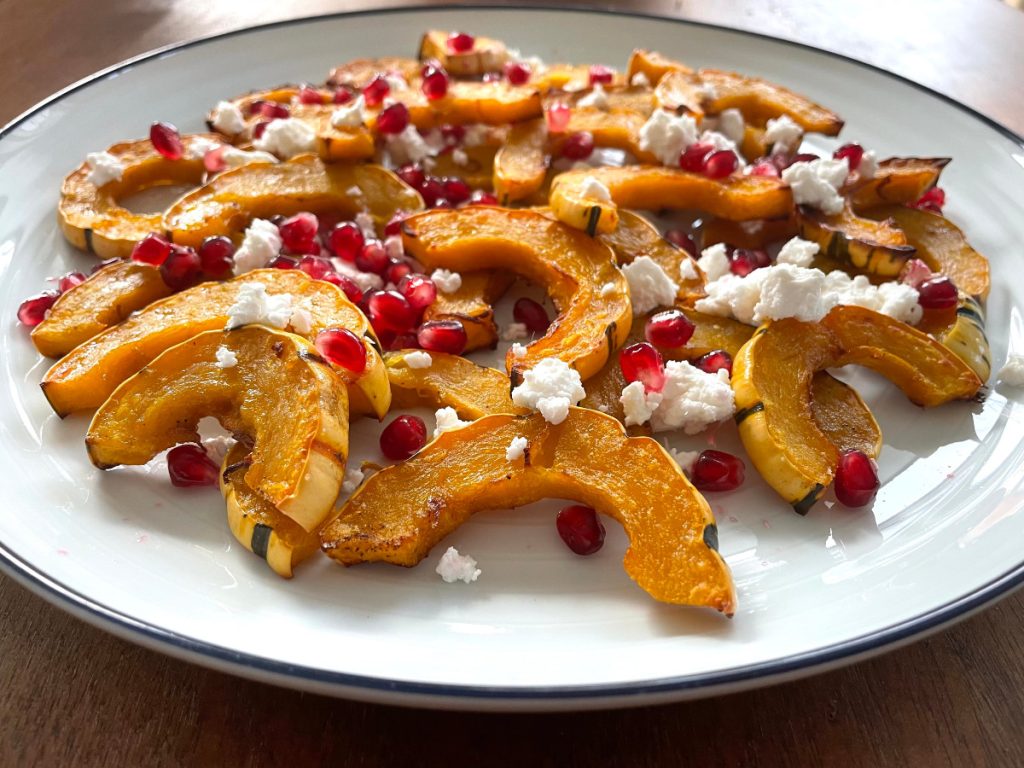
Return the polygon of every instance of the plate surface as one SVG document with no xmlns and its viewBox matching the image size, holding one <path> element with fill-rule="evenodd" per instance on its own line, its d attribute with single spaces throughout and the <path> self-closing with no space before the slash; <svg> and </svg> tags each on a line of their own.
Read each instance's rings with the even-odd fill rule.
<svg viewBox="0 0 1024 768">
<path fill-rule="evenodd" d="M 1024 242 L 1024 149 L 1017 138 L 955 104 L 890 75 L 832 55 L 749 34 L 680 23 L 591 12 L 460 9 L 330 17 L 255 29 L 144 57 L 70 89 L 5 128 L 0 145 L 0 333 L 3 397 L 0 401 L 0 455 L 8 471 L 0 507 L 0 560 L 10 574 L 67 610 L 121 636 L 197 662 L 270 682 L 375 701 L 474 709 L 559 709 L 644 704 L 751 687 L 859 658 L 955 620 L 1010 591 L 1024 576 L 1024 459 L 1022 407 L 1012 391 L 993 391 L 984 404 L 956 404 L 923 414 L 887 383 L 860 371 L 842 374 L 862 391 L 884 429 L 886 442 L 879 466 L 884 485 L 872 510 L 856 513 L 820 503 L 806 519 L 795 516 L 751 470 L 741 492 L 712 495 L 722 546 L 738 585 L 739 609 L 734 619 L 654 603 L 620 568 L 627 539 L 613 521 L 605 549 L 589 559 L 569 555 L 553 530 L 554 502 L 480 515 L 446 541 L 477 558 L 484 573 L 475 585 L 444 585 L 433 571 L 443 546 L 415 570 L 373 565 L 350 569 L 315 561 L 286 583 L 237 545 L 226 528 L 220 494 L 173 490 L 159 461 L 142 470 L 99 472 L 89 464 L 82 441 L 87 419 L 54 417 L 37 387 L 46 366 L 13 319 L 19 300 L 40 290 L 46 277 L 91 266 L 91 259 L 65 244 L 54 222 L 60 179 L 86 155 L 121 139 L 144 136 L 152 120 L 170 120 L 184 130 L 201 130 L 204 112 L 219 99 L 266 85 L 322 79 L 331 66 L 352 57 L 411 53 L 427 27 L 456 28 L 492 35 L 546 59 L 623 65 L 632 47 L 644 46 L 695 64 L 723 67 L 774 79 L 836 109 L 847 121 L 843 136 L 888 155 L 955 156 L 943 179 L 949 195 L 947 213 L 994 264 L 988 324 L 997 371 L 1010 347 L 1024 352 L 1020 315 L 1024 286 L 1009 277 L 1020 267 L 1019 244 Z M 374 456 L 378 425 L 364 421 L 353 426 L 354 456 Z M 724 424 L 712 438 L 728 450 L 740 450 L 734 427 Z M 693 449 L 708 445 L 704 436 L 673 444 Z"/>
</svg>

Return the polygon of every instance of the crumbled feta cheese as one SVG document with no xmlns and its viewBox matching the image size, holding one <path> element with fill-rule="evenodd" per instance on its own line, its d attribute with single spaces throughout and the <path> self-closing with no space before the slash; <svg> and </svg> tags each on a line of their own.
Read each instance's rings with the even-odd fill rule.
<svg viewBox="0 0 1024 768">
<path fill-rule="evenodd" d="M 700 311 L 719 316 L 732 317 L 743 323 L 754 325 L 754 310 L 760 298 L 761 280 L 765 275 L 758 275 L 752 281 L 732 274 L 727 274 L 714 281 L 710 281 L 705 285 L 706 296 L 696 302 L 695 307 Z M 764 268 L 751 273 L 765 273 Z"/>
<path fill-rule="evenodd" d="M 294 309 L 289 320 L 289 326 L 296 332 L 300 334 L 307 334 L 311 331 L 313 319 L 309 310 L 302 307 L 299 307 Z"/>
<path fill-rule="evenodd" d="M 477 124 L 466 125 L 463 140 L 464 147 L 473 147 L 482 145 L 488 141 L 490 134 L 490 127 L 482 124 L 476 123 Z"/>
<path fill-rule="evenodd" d="M 444 293 L 452 293 L 458 290 L 462 284 L 462 279 L 460 274 L 446 269 L 436 269 L 431 273 L 431 278 L 437 289 Z"/>
<path fill-rule="evenodd" d="M 236 251 L 233 257 L 234 263 L 234 274 L 239 275 L 252 270 L 264 267 L 279 254 L 282 247 L 282 242 L 278 228 L 270 221 L 263 219 L 254 219 L 246 230 L 241 244 Z"/>
<path fill-rule="evenodd" d="M 392 160 L 395 164 L 402 165 L 412 163 L 418 163 L 436 153 L 419 133 L 413 124 L 409 124 L 402 132 L 386 137 L 387 147 Z"/>
<path fill-rule="evenodd" d="M 442 433 L 459 429 L 466 426 L 472 422 L 459 419 L 456 411 L 450 407 L 445 407 L 435 411 L 435 416 L 436 426 L 433 435 L 435 438 Z"/>
<path fill-rule="evenodd" d="M 445 583 L 454 583 L 460 580 L 468 584 L 476 581 L 482 572 L 477 566 L 477 561 L 472 557 L 465 555 L 461 555 L 455 547 L 449 547 L 442 556 L 435 570 L 441 577 Z"/>
<path fill-rule="evenodd" d="M 530 334 L 525 324 L 517 322 L 512 322 L 505 327 L 500 335 L 503 341 L 514 341 L 528 338 Z"/>
<path fill-rule="evenodd" d="M 731 141 L 737 144 L 743 140 L 745 132 L 745 122 L 742 113 L 737 109 L 731 108 L 722 111 L 718 117 L 717 130 Z"/>
<path fill-rule="evenodd" d="M 231 136 L 242 133 L 245 128 L 245 120 L 240 108 L 231 102 L 219 101 L 212 112 L 211 124 L 216 131 Z"/>
<path fill-rule="evenodd" d="M 455 164 L 459 166 L 467 166 L 469 163 L 469 158 L 466 152 L 460 148 L 455 148 L 452 152 L 452 159 Z"/>
<path fill-rule="evenodd" d="M 366 292 L 372 290 L 378 290 L 384 287 L 384 281 L 380 276 L 372 273 L 360 271 L 351 263 L 339 258 L 335 258 L 330 261 L 336 272 L 341 275 L 353 280 L 362 292 Z"/>
<path fill-rule="evenodd" d="M 263 324 L 282 329 L 287 326 L 292 316 L 293 311 L 291 294 L 268 294 L 266 285 L 259 282 L 245 282 L 240 285 L 236 301 L 229 309 L 226 329 L 230 330 L 249 324 Z"/>
<path fill-rule="evenodd" d="M 702 250 L 697 265 L 704 274 L 708 282 L 716 281 L 726 275 L 731 273 L 730 263 L 726 246 L 722 243 L 718 243 Z"/>
<path fill-rule="evenodd" d="M 86 180 L 98 187 L 102 186 L 112 181 L 121 181 L 125 167 L 121 160 L 110 153 L 105 151 L 88 153 L 86 157 L 86 164 L 90 169 Z"/>
<path fill-rule="evenodd" d="M 900 321 L 913 325 L 920 321 L 923 311 L 918 301 L 919 293 L 913 286 L 896 282 L 888 282 L 874 286 L 864 274 L 853 277 L 841 271 L 833 271 L 826 275 L 825 279 L 827 291 L 836 296 L 835 304 L 842 305 L 861 306 L 889 316 Z"/>
<path fill-rule="evenodd" d="M 208 456 L 215 464 L 221 465 L 227 453 L 236 441 L 232 437 L 221 435 L 212 437 L 202 439 L 202 445 Z"/>
<path fill-rule="evenodd" d="M 876 153 L 873 151 L 866 151 L 863 155 L 857 171 L 861 180 L 868 180 L 874 178 L 877 172 L 878 164 Z"/>
<path fill-rule="evenodd" d="M 510 443 L 506 451 L 506 460 L 513 461 L 523 458 L 528 446 L 528 442 L 527 438 L 520 436 L 516 436 Z"/>
<path fill-rule="evenodd" d="M 547 422 L 553 424 L 560 424 L 568 417 L 569 407 L 578 403 L 586 394 L 581 382 L 579 373 L 563 361 L 553 356 L 542 360 L 535 366 L 524 373 L 522 383 L 513 389 L 511 395 L 514 405 L 539 411 Z"/>
<path fill-rule="evenodd" d="M 690 474 L 701 452 L 697 451 L 680 451 L 668 446 L 667 451 L 672 459 L 676 462 L 685 473 Z"/>
<path fill-rule="evenodd" d="M 588 175 L 583 180 L 580 187 L 580 192 L 585 199 L 603 202 L 609 202 L 612 200 L 609 188 L 592 175 Z"/>
<path fill-rule="evenodd" d="M 347 468 L 345 474 L 341 490 L 345 494 L 350 495 L 357 489 L 362 482 L 365 474 L 360 468 Z"/>
<path fill-rule="evenodd" d="M 373 218 L 367 211 L 361 211 L 354 216 L 354 221 L 359 228 L 365 239 L 376 239 L 376 230 Z"/>
<path fill-rule="evenodd" d="M 656 109 L 641 129 L 639 145 L 640 150 L 654 154 L 662 164 L 677 168 L 682 151 L 697 140 L 697 126 L 693 117 L 688 114 L 677 116 L 663 109 Z"/>
<path fill-rule="evenodd" d="M 663 398 L 662 392 L 646 392 L 643 382 L 634 380 L 623 389 L 619 400 L 623 407 L 625 417 L 624 422 L 626 426 L 639 425 L 647 422 L 660 404 Z"/>
<path fill-rule="evenodd" d="M 238 364 L 237 354 L 234 351 L 223 345 L 222 345 L 215 351 L 216 367 L 223 369 L 234 367 Z"/>
<path fill-rule="evenodd" d="M 809 267 L 819 250 L 818 244 L 803 239 L 799 237 L 794 237 L 783 245 L 776 258 L 776 264 L 789 264 L 801 267 Z"/>
<path fill-rule="evenodd" d="M 404 255 L 404 246 L 400 235 L 392 235 L 385 238 L 384 247 L 387 256 L 392 259 L 401 259 Z"/>
<path fill-rule="evenodd" d="M 714 100 L 718 98 L 718 92 L 714 85 L 708 82 L 701 82 L 699 89 L 704 99 L 709 100 Z"/>
<path fill-rule="evenodd" d="M 808 205 L 819 209 L 828 214 L 839 214 L 844 208 L 844 197 L 837 192 L 849 176 L 849 165 L 846 159 L 819 158 L 808 162 L 798 162 L 791 165 L 782 172 L 782 180 L 790 187 L 794 202 L 799 205 Z"/>
<path fill-rule="evenodd" d="M 283 159 L 289 159 L 302 153 L 313 152 L 316 148 L 316 133 L 308 124 L 301 120 L 293 118 L 283 118 L 269 122 L 260 137 L 253 142 L 254 147 L 259 150 L 269 152 Z"/>
<path fill-rule="evenodd" d="M 647 76 L 642 72 L 637 72 L 632 77 L 630 81 L 630 85 L 637 87 L 650 87 L 651 83 Z"/>
<path fill-rule="evenodd" d="M 998 380 L 1004 384 L 1013 387 L 1019 387 L 1024 386 L 1024 355 L 1016 354 L 1010 354 L 1005 364 L 1001 369 L 998 375 Z"/>
<path fill-rule="evenodd" d="M 665 272 L 660 265 L 648 256 L 641 256 L 625 266 L 621 270 L 628 282 L 634 315 L 641 315 L 661 306 L 670 306 L 674 303 L 680 287 Z"/>
<path fill-rule="evenodd" d="M 665 384 L 661 392 L 662 400 L 651 417 L 652 429 L 656 432 L 682 428 L 686 434 L 694 434 L 703 430 L 711 424 L 733 416 L 735 408 L 735 402 L 727 370 L 721 369 L 714 373 L 707 373 L 683 361 L 668 361 L 665 367 Z"/>
<path fill-rule="evenodd" d="M 363 192 L 357 185 L 353 185 L 345 190 L 345 195 L 351 198 L 359 198 L 363 197 Z"/>
<path fill-rule="evenodd" d="M 607 94 L 601 84 L 597 83 L 589 94 L 578 100 L 576 104 L 579 107 L 600 109 L 601 110 L 608 110 L 610 106 Z"/>
<path fill-rule="evenodd" d="M 778 152 L 791 152 L 798 148 L 803 135 L 803 129 L 787 115 L 783 115 L 777 118 L 768 120 L 763 138 L 764 142 Z"/>
<path fill-rule="evenodd" d="M 513 357 L 518 359 L 524 357 L 527 352 L 526 346 L 525 346 L 517 342 L 512 344 L 510 350 Z"/>
<path fill-rule="evenodd" d="M 397 72 L 392 71 L 385 73 L 384 77 L 388 84 L 390 92 L 393 95 L 397 91 L 407 90 L 409 88 L 409 84 L 401 74 Z"/>
<path fill-rule="evenodd" d="M 701 143 L 711 145 L 714 151 L 731 151 L 736 155 L 739 166 L 741 167 L 745 165 L 745 160 L 741 154 L 735 142 L 722 133 L 715 131 L 704 131 L 697 140 Z"/>
<path fill-rule="evenodd" d="M 826 292 L 824 275 L 820 271 L 803 268 L 788 264 L 782 264 L 766 270 L 759 282 L 760 294 L 754 307 L 752 322 L 756 323 L 788 317 L 807 322 L 816 322 L 823 318 L 834 305 L 835 299 Z"/>
<path fill-rule="evenodd" d="M 685 280 L 696 280 L 700 278 L 694 262 L 692 258 L 686 257 L 680 260 L 680 270 L 679 268 L 680 277 Z"/>
<path fill-rule="evenodd" d="M 187 146 L 186 157 L 193 160 L 198 160 L 203 159 L 208 152 L 224 146 L 221 142 L 212 140 L 202 136 L 190 137 L 186 142 Z"/>
<path fill-rule="evenodd" d="M 251 151 L 243 150 L 230 146 L 226 146 L 220 155 L 227 169 L 231 169 L 257 162 L 261 162 L 278 163 L 278 158 L 270 153 L 261 151 Z"/>
<path fill-rule="evenodd" d="M 600 290 L 599 294 L 601 298 L 606 298 L 613 295 L 617 292 L 615 284 L 611 282 L 606 282 L 608 283 L 603 284 Z"/>
<path fill-rule="evenodd" d="M 431 367 L 432 363 L 432 358 L 428 352 L 417 350 L 405 354 L 403 358 L 408 368 L 415 369 L 425 369 Z"/>
<path fill-rule="evenodd" d="M 365 122 L 364 108 L 365 108 L 364 96 L 360 95 L 348 104 L 343 105 L 333 111 L 330 118 L 331 126 L 337 129 L 348 128 L 357 128 L 363 126 Z"/>
</svg>

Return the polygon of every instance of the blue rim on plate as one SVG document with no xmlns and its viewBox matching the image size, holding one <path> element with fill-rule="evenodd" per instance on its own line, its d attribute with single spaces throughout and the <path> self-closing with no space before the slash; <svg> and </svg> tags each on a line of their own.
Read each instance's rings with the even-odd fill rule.
<svg viewBox="0 0 1024 768">
<path fill-rule="evenodd" d="M 758 681 L 768 684 L 857 660 L 922 637 L 965 618 L 1024 585 L 1024 562 L 965 596 L 889 627 L 821 649 L 774 661 L 738 667 L 724 671 L 618 684 L 513 687 L 452 685 L 406 681 L 336 672 L 290 664 L 199 641 L 142 621 L 96 601 L 38 570 L 0 541 L 0 569 L 33 592 L 82 619 L 124 638 L 198 664 L 226 669 L 246 677 L 313 690 L 383 700 L 390 695 L 411 695 L 424 705 L 456 699 L 519 702 L 609 699 L 609 706 L 627 704 L 631 697 L 699 691 L 711 695 Z M 564 12 L 631 17 L 717 30 L 769 40 L 842 60 L 911 86 L 973 117 L 1024 149 L 1024 139 L 1006 126 L 946 95 L 877 66 L 815 46 L 715 24 L 626 11 L 584 7 L 459 5 L 405 7 L 332 13 L 256 25 L 166 46 L 123 61 L 70 85 L 35 105 L 0 129 L 0 141 L 41 110 L 90 85 L 141 63 L 173 52 L 246 33 L 337 18 L 398 13 L 430 13 L 449 10 Z"/>
</svg>

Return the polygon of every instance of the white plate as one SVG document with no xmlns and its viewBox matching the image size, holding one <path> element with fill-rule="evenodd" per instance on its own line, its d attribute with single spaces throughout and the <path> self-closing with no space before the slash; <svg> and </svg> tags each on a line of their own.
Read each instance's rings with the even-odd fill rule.
<svg viewBox="0 0 1024 768">
<path fill-rule="evenodd" d="M 0 399 L 0 465 L 6 468 L 0 517 L 0 552 L 5 570 L 48 599 L 106 630 L 169 653 L 246 676 L 316 691 L 370 700 L 473 709 L 562 709 L 651 703 L 750 687 L 842 663 L 917 637 L 1004 595 L 1024 578 L 1022 405 L 994 391 L 984 404 L 955 404 L 924 414 L 883 381 L 857 371 L 850 378 L 864 391 L 886 434 L 880 465 L 884 484 L 872 511 L 854 512 L 819 504 L 806 519 L 795 515 L 750 471 L 743 491 L 710 497 L 720 524 L 721 544 L 738 584 L 739 610 L 731 621 L 707 612 L 656 604 L 626 577 L 620 565 L 626 538 L 613 522 L 604 551 L 588 559 L 569 555 L 553 530 L 551 503 L 524 510 L 482 514 L 448 541 L 479 559 L 484 574 L 475 585 L 444 585 L 433 571 L 442 547 L 412 571 L 378 564 L 345 570 L 324 560 L 303 568 L 292 582 L 282 581 L 232 540 L 218 493 L 171 489 L 162 466 L 100 473 L 88 463 L 82 441 L 86 419 L 59 420 L 50 412 L 37 386 L 45 367 L 13 317 L 20 299 L 39 290 L 45 278 L 92 262 L 65 244 L 55 225 L 54 208 L 61 178 L 86 154 L 126 137 L 143 136 L 154 118 L 198 131 L 207 108 L 225 96 L 283 82 L 321 79 L 331 66 L 350 57 L 411 53 L 427 27 L 458 28 L 496 36 L 547 59 L 623 65 L 633 46 L 653 48 L 695 64 L 725 67 L 778 80 L 838 110 L 848 121 L 843 135 L 887 155 L 956 156 L 942 183 L 949 193 L 948 213 L 993 262 L 995 281 L 989 305 L 989 329 L 997 368 L 1021 325 L 1020 243 L 1024 242 L 1024 151 L 1018 138 L 974 113 L 903 80 L 834 55 L 743 33 L 681 23 L 592 12 L 462 9 L 352 15 L 274 25 L 150 54 L 73 86 L 4 128 L 0 150 L 0 306 L 4 397 Z M 364 421 L 353 430 L 357 453 L 372 454 L 378 426 Z M 735 429 L 727 424 L 716 433 L 720 444 L 738 451 Z"/>
</svg>

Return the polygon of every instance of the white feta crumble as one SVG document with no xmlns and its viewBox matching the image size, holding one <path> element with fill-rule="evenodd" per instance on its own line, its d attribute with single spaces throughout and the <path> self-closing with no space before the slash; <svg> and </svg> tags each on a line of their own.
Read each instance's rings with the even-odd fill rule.
<svg viewBox="0 0 1024 768">
<path fill-rule="evenodd" d="M 353 280 L 362 292 L 366 293 L 367 291 L 380 289 L 384 287 L 384 281 L 380 276 L 373 273 L 365 272 L 360 271 L 351 263 L 339 258 L 334 258 L 330 261 L 336 272 L 341 275 Z"/>
<path fill-rule="evenodd" d="M 510 351 L 513 358 L 519 359 L 525 356 L 527 352 L 526 346 L 525 346 L 517 342 L 512 344 Z"/>
<path fill-rule="evenodd" d="M 86 157 L 86 163 L 90 170 L 86 178 L 91 183 L 100 187 L 112 181 L 118 181 L 122 179 L 125 167 L 121 160 L 108 151 L 88 153 Z"/>
<path fill-rule="evenodd" d="M 361 95 L 348 104 L 343 105 L 333 111 L 331 115 L 330 122 L 332 127 L 337 129 L 350 128 L 357 128 L 363 126 L 365 122 L 364 107 L 365 109 L 365 98 Z"/>
<path fill-rule="evenodd" d="M 659 392 L 647 392 L 642 381 L 633 381 L 623 388 L 620 398 L 625 417 L 624 422 L 626 426 L 639 425 L 648 421 L 661 403 L 664 396 Z"/>
<path fill-rule="evenodd" d="M 516 436 L 510 443 L 506 451 L 506 461 L 514 461 L 524 457 L 528 444 L 528 439 L 522 436 Z"/>
<path fill-rule="evenodd" d="M 465 125 L 465 132 L 463 138 L 463 145 L 467 147 L 474 147 L 482 145 L 488 141 L 491 131 L 490 127 L 479 123 Z"/>
<path fill-rule="evenodd" d="M 798 148 L 803 135 L 803 129 L 787 115 L 783 115 L 777 118 L 768 120 L 763 138 L 766 145 L 772 147 L 774 151 L 791 152 Z"/>
<path fill-rule="evenodd" d="M 432 358 L 429 353 L 421 350 L 417 350 L 404 354 L 403 359 L 410 369 L 425 369 L 431 367 L 432 363 Z"/>
<path fill-rule="evenodd" d="M 362 482 L 365 474 L 360 468 L 346 468 L 344 479 L 341 490 L 345 494 L 350 495 L 357 489 Z"/>
<path fill-rule="evenodd" d="M 606 298 L 615 294 L 616 292 L 616 288 L 615 284 L 611 282 L 606 282 L 608 283 L 603 284 L 600 290 L 599 294 L 601 298 Z"/>
<path fill-rule="evenodd" d="M 413 124 L 409 124 L 402 132 L 386 137 L 388 151 L 393 162 L 399 165 L 421 162 L 434 154 L 434 150 L 419 133 Z"/>
<path fill-rule="evenodd" d="M 435 416 L 436 426 L 433 435 L 435 438 L 442 433 L 460 429 L 471 423 L 470 421 L 464 421 L 459 418 L 456 411 L 451 407 L 445 407 L 435 411 Z"/>
<path fill-rule="evenodd" d="M 469 156 L 462 148 L 455 148 L 452 152 L 452 159 L 455 164 L 463 167 L 469 165 Z"/>
<path fill-rule="evenodd" d="M 460 580 L 468 584 L 476 581 L 483 572 L 477 566 L 477 561 L 472 557 L 465 555 L 461 555 L 455 547 L 449 547 L 442 556 L 435 570 L 441 577 L 445 583 L 454 583 Z"/>
<path fill-rule="evenodd" d="M 743 140 L 745 132 L 745 121 L 742 114 L 738 109 L 732 108 L 722 111 L 718 117 L 717 130 L 731 141 L 737 144 Z"/>
<path fill-rule="evenodd" d="M 697 262 L 697 266 L 701 269 L 709 283 L 716 281 L 726 275 L 731 274 L 730 263 L 727 248 L 722 242 L 701 250 L 701 255 Z"/>
<path fill-rule="evenodd" d="M 234 274 L 239 275 L 265 266 L 280 253 L 283 244 L 277 226 L 267 219 L 254 219 L 246 230 L 241 244 L 236 251 L 233 257 L 234 263 Z"/>
<path fill-rule="evenodd" d="M 680 287 L 667 275 L 660 265 L 648 256 L 641 256 L 625 266 L 621 270 L 628 282 L 634 315 L 641 315 L 661 306 L 670 306 L 674 303 Z"/>
<path fill-rule="evenodd" d="M 351 198 L 362 198 L 363 194 L 362 190 L 356 185 L 352 185 L 347 189 L 345 191 L 345 195 Z"/>
<path fill-rule="evenodd" d="M 307 334 L 311 332 L 313 320 L 312 315 L 308 309 L 301 307 L 293 309 L 288 325 L 296 332 L 300 334 Z"/>
<path fill-rule="evenodd" d="M 682 259 L 681 258 L 679 272 L 681 278 L 685 280 L 695 280 L 699 279 L 699 274 L 692 258 L 686 257 Z"/>
<path fill-rule="evenodd" d="M 220 154 L 226 169 L 231 169 L 258 162 L 278 163 L 278 158 L 270 153 L 261 151 L 248 151 L 229 146 L 226 146 Z"/>
<path fill-rule="evenodd" d="M 696 462 L 700 455 L 701 451 L 680 451 L 670 447 L 666 447 L 667 451 L 672 459 L 676 462 L 685 473 L 690 474 Z"/>
<path fill-rule="evenodd" d="M 221 142 L 212 140 L 201 136 L 197 136 L 187 140 L 187 152 L 186 156 L 188 159 L 197 160 L 203 159 L 207 153 L 224 146 Z"/>
<path fill-rule="evenodd" d="M 874 178 L 877 172 L 878 164 L 876 153 L 873 151 L 865 151 L 857 170 L 861 180 L 868 180 Z"/>
<path fill-rule="evenodd" d="M 238 363 L 237 355 L 234 351 L 223 345 L 222 345 L 215 351 L 216 365 L 217 368 L 224 369 L 235 367 Z"/>
<path fill-rule="evenodd" d="M 501 339 L 505 341 L 514 341 L 528 338 L 530 334 L 525 324 L 517 322 L 512 322 L 505 327 L 501 333 Z"/>
<path fill-rule="evenodd" d="M 376 239 L 376 230 L 373 218 L 367 211 L 361 211 L 354 216 L 354 221 L 359 228 L 365 239 Z"/>
<path fill-rule="evenodd" d="M 238 106 L 228 101 L 219 101 L 212 111 L 211 122 L 212 127 L 218 132 L 232 136 L 242 133 L 245 128 L 245 122 L 243 114 Z"/>
<path fill-rule="evenodd" d="M 653 153 L 665 166 L 678 167 L 681 152 L 696 141 L 698 135 L 696 122 L 689 113 L 678 117 L 663 109 L 656 109 L 640 130 L 639 150 Z"/>
<path fill-rule="evenodd" d="M 287 293 L 277 294 L 268 294 L 266 285 L 259 282 L 245 282 L 240 285 L 235 303 L 229 308 L 226 329 L 230 330 L 249 324 L 264 324 L 280 329 L 286 328 L 293 314 L 292 295 Z"/>
<path fill-rule="evenodd" d="M 736 143 L 722 133 L 717 131 L 704 131 L 698 138 L 699 143 L 711 145 L 714 151 L 719 151 L 723 150 L 732 152 L 737 156 L 737 160 L 740 167 L 745 166 L 745 160 L 740 153 Z"/>
<path fill-rule="evenodd" d="M 542 360 L 535 366 L 524 373 L 522 383 L 512 390 L 511 397 L 514 404 L 540 412 L 546 421 L 556 425 L 562 423 L 567 417 L 570 406 L 577 404 L 586 395 L 579 373 L 559 358 L 550 357 Z"/>
<path fill-rule="evenodd" d="M 789 264 L 801 267 L 809 267 L 819 250 L 818 244 L 803 239 L 799 237 L 793 237 L 783 245 L 776 258 L 776 264 Z"/>
<path fill-rule="evenodd" d="M 651 85 L 649 78 L 642 72 L 637 72 L 632 77 L 630 81 L 630 85 L 637 87 L 650 87 Z"/>
<path fill-rule="evenodd" d="M 577 101 L 577 107 L 592 108 L 607 111 L 610 107 L 607 93 L 599 82 L 593 88 L 591 92 Z"/>
<path fill-rule="evenodd" d="M 228 452 L 235 442 L 234 438 L 222 435 L 202 439 L 202 446 L 211 460 L 217 465 L 221 465 Z"/>
<path fill-rule="evenodd" d="M 401 235 L 392 235 L 385 238 L 384 243 L 384 248 L 388 257 L 392 259 L 401 259 L 404 255 L 404 248 Z"/>
<path fill-rule="evenodd" d="M 259 150 L 269 152 L 283 159 L 289 159 L 303 153 L 311 152 L 316 149 L 316 133 L 308 124 L 301 120 L 294 118 L 275 119 L 268 123 L 261 136 L 253 142 L 254 147 Z"/>
<path fill-rule="evenodd" d="M 583 180 L 580 186 L 580 192 L 585 199 L 603 202 L 609 202 L 612 200 L 609 188 L 592 175 L 588 175 Z"/>
<path fill-rule="evenodd" d="M 819 158 L 808 162 L 798 162 L 791 165 L 782 172 L 782 180 L 790 187 L 794 202 L 798 205 L 808 205 L 819 209 L 828 214 L 839 214 L 844 208 L 844 197 L 837 192 L 849 176 L 849 165 L 846 159 Z"/>
<path fill-rule="evenodd" d="M 1024 355 L 1016 354 L 1010 354 L 1005 364 L 998 373 L 998 380 L 1005 385 L 1013 387 L 1019 387 L 1024 386 Z"/>
<path fill-rule="evenodd" d="M 391 71 L 384 74 L 384 77 L 388 84 L 390 93 L 393 95 L 395 91 L 401 91 L 409 89 L 409 84 L 403 76 L 397 72 Z"/>
<path fill-rule="evenodd" d="M 452 293 L 458 290 L 462 284 L 462 279 L 460 274 L 446 269 L 435 269 L 431 274 L 431 278 L 437 289 L 444 293 Z"/>
<path fill-rule="evenodd" d="M 688 434 L 694 434 L 703 430 L 711 424 L 731 417 L 736 409 L 728 372 L 722 368 L 714 373 L 707 373 L 683 361 L 668 361 L 665 367 L 666 381 L 661 393 L 662 399 L 651 417 L 652 428 L 655 432 L 682 429 Z"/>
</svg>

